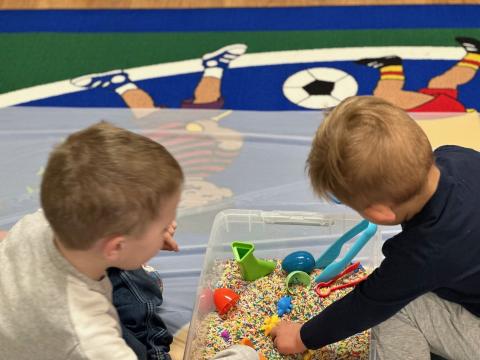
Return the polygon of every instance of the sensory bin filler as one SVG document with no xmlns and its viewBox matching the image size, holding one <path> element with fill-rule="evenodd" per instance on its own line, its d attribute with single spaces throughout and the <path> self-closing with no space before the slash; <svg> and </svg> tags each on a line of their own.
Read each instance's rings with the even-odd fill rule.
<svg viewBox="0 0 480 360">
<path fill-rule="evenodd" d="M 300 248 L 294 251 L 289 251 L 297 240 L 301 246 L 302 241 L 282 236 L 282 226 L 268 223 L 264 227 L 258 226 L 259 231 L 273 231 L 279 234 L 279 239 L 259 239 L 258 244 L 260 251 L 271 258 L 256 255 L 256 241 L 234 241 L 230 243 L 231 253 L 230 258 L 207 260 L 208 269 L 204 269 L 203 278 L 190 331 L 185 358 L 198 360 L 211 359 L 217 352 L 235 344 L 242 344 L 250 346 L 257 350 L 263 359 L 373 359 L 369 331 L 362 332 L 344 340 L 315 351 L 308 351 L 303 354 L 287 356 L 280 355 L 273 346 L 269 333 L 282 319 L 304 322 L 343 296 L 354 287 L 365 279 L 376 264 L 372 264 L 372 256 L 367 257 L 369 263 L 365 267 L 355 258 L 370 240 L 376 236 L 377 226 L 363 219 L 356 223 L 327 245 L 323 239 L 325 249 L 316 260 L 313 253 L 319 246 L 315 244 L 315 224 L 303 224 L 301 220 L 299 229 L 305 229 L 309 225 L 311 229 L 307 229 L 309 236 L 302 237 L 312 251 Z M 318 216 L 319 221 L 343 222 L 345 227 L 345 221 L 325 218 Z M 294 224 L 287 222 L 291 232 Z M 290 249 L 280 247 L 288 244 Z M 281 245 L 276 252 L 275 245 Z M 219 245 L 219 249 L 225 248 Z"/>
</svg>

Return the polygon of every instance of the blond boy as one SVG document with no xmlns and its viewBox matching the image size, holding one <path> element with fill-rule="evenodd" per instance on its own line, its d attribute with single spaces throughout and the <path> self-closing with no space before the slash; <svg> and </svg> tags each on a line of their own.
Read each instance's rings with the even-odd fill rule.
<svg viewBox="0 0 480 360">
<path fill-rule="evenodd" d="M 20 360 L 25 359 L 116 359 L 133 360 L 137 358 L 122 338 L 117 312 L 111 302 L 111 285 L 105 273 L 106 268 L 137 269 L 163 248 L 171 249 L 177 246 L 168 230 L 175 218 L 183 181 L 183 174 L 179 165 L 163 146 L 147 138 L 103 122 L 71 135 L 51 152 L 42 181 L 41 190 L 41 210 L 20 220 L 0 243 L 0 358 Z"/>
<path fill-rule="evenodd" d="M 316 193 L 325 198 L 335 197 L 358 212 L 365 218 L 377 224 L 386 225 L 402 224 L 402 232 L 385 242 L 382 250 L 385 258 L 378 269 L 347 295 L 304 324 L 283 322 L 272 333 L 273 340 L 280 352 L 288 354 L 302 352 L 307 348 L 316 349 L 345 338 L 372 327 L 380 359 L 430 359 L 430 351 L 447 359 L 478 359 L 480 330 L 480 154 L 474 150 L 453 146 L 444 146 L 432 152 L 431 146 L 424 132 L 404 111 L 376 97 L 352 97 L 339 104 L 326 118 L 316 133 L 307 162 L 310 179 Z"/>
</svg>

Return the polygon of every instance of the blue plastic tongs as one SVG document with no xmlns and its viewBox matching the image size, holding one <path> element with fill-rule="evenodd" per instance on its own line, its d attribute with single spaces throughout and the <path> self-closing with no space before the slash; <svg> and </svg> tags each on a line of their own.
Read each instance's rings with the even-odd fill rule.
<svg viewBox="0 0 480 360">
<path fill-rule="evenodd" d="M 315 279 L 316 282 L 326 282 L 332 279 L 341 272 L 350 264 L 353 259 L 377 231 L 377 225 L 373 224 L 366 220 L 363 220 L 343 235 L 330 246 L 315 262 L 315 268 L 324 270 Z M 335 261 L 339 254 L 344 244 L 359 234 L 361 234 L 342 259 Z"/>
</svg>

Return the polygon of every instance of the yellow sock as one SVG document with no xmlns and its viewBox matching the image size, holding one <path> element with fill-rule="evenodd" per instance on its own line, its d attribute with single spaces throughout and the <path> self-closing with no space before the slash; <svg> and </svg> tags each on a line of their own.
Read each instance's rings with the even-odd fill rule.
<svg viewBox="0 0 480 360">
<path fill-rule="evenodd" d="M 380 79 L 383 80 L 405 80 L 405 78 L 402 65 L 388 65 L 381 68 L 380 69 Z"/>
<path fill-rule="evenodd" d="M 456 65 L 461 66 L 472 68 L 476 71 L 480 66 L 480 54 L 474 53 L 467 53 L 467 55 Z"/>
</svg>

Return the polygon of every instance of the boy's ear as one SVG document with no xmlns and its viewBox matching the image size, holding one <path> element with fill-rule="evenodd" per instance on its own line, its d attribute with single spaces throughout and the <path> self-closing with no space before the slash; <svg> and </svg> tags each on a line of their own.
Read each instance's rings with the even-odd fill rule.
<svg viewBox="0 0 480 360">
<path fill-rule="evenodd" d="M 117 236 L 113 237 L 107 238 L 103 240 L 102 249 L 102 253 L 105 259 L 110 262 L 113 262 L 119 259 L 122 255 L 122 250 L 124 249 L 126 240 L 124 236 Z"/>
<path fill-rule="evenodd" d="M 364 217 L 368 220 L 374 223 L 379 224 L 383 224 L 387 225 L 388 224 L 394 223 L 396 219 L 396 215 L 392 208 L 386 205 L 375 203 L 368 206 L 363 212 Z"/>
</svg>

